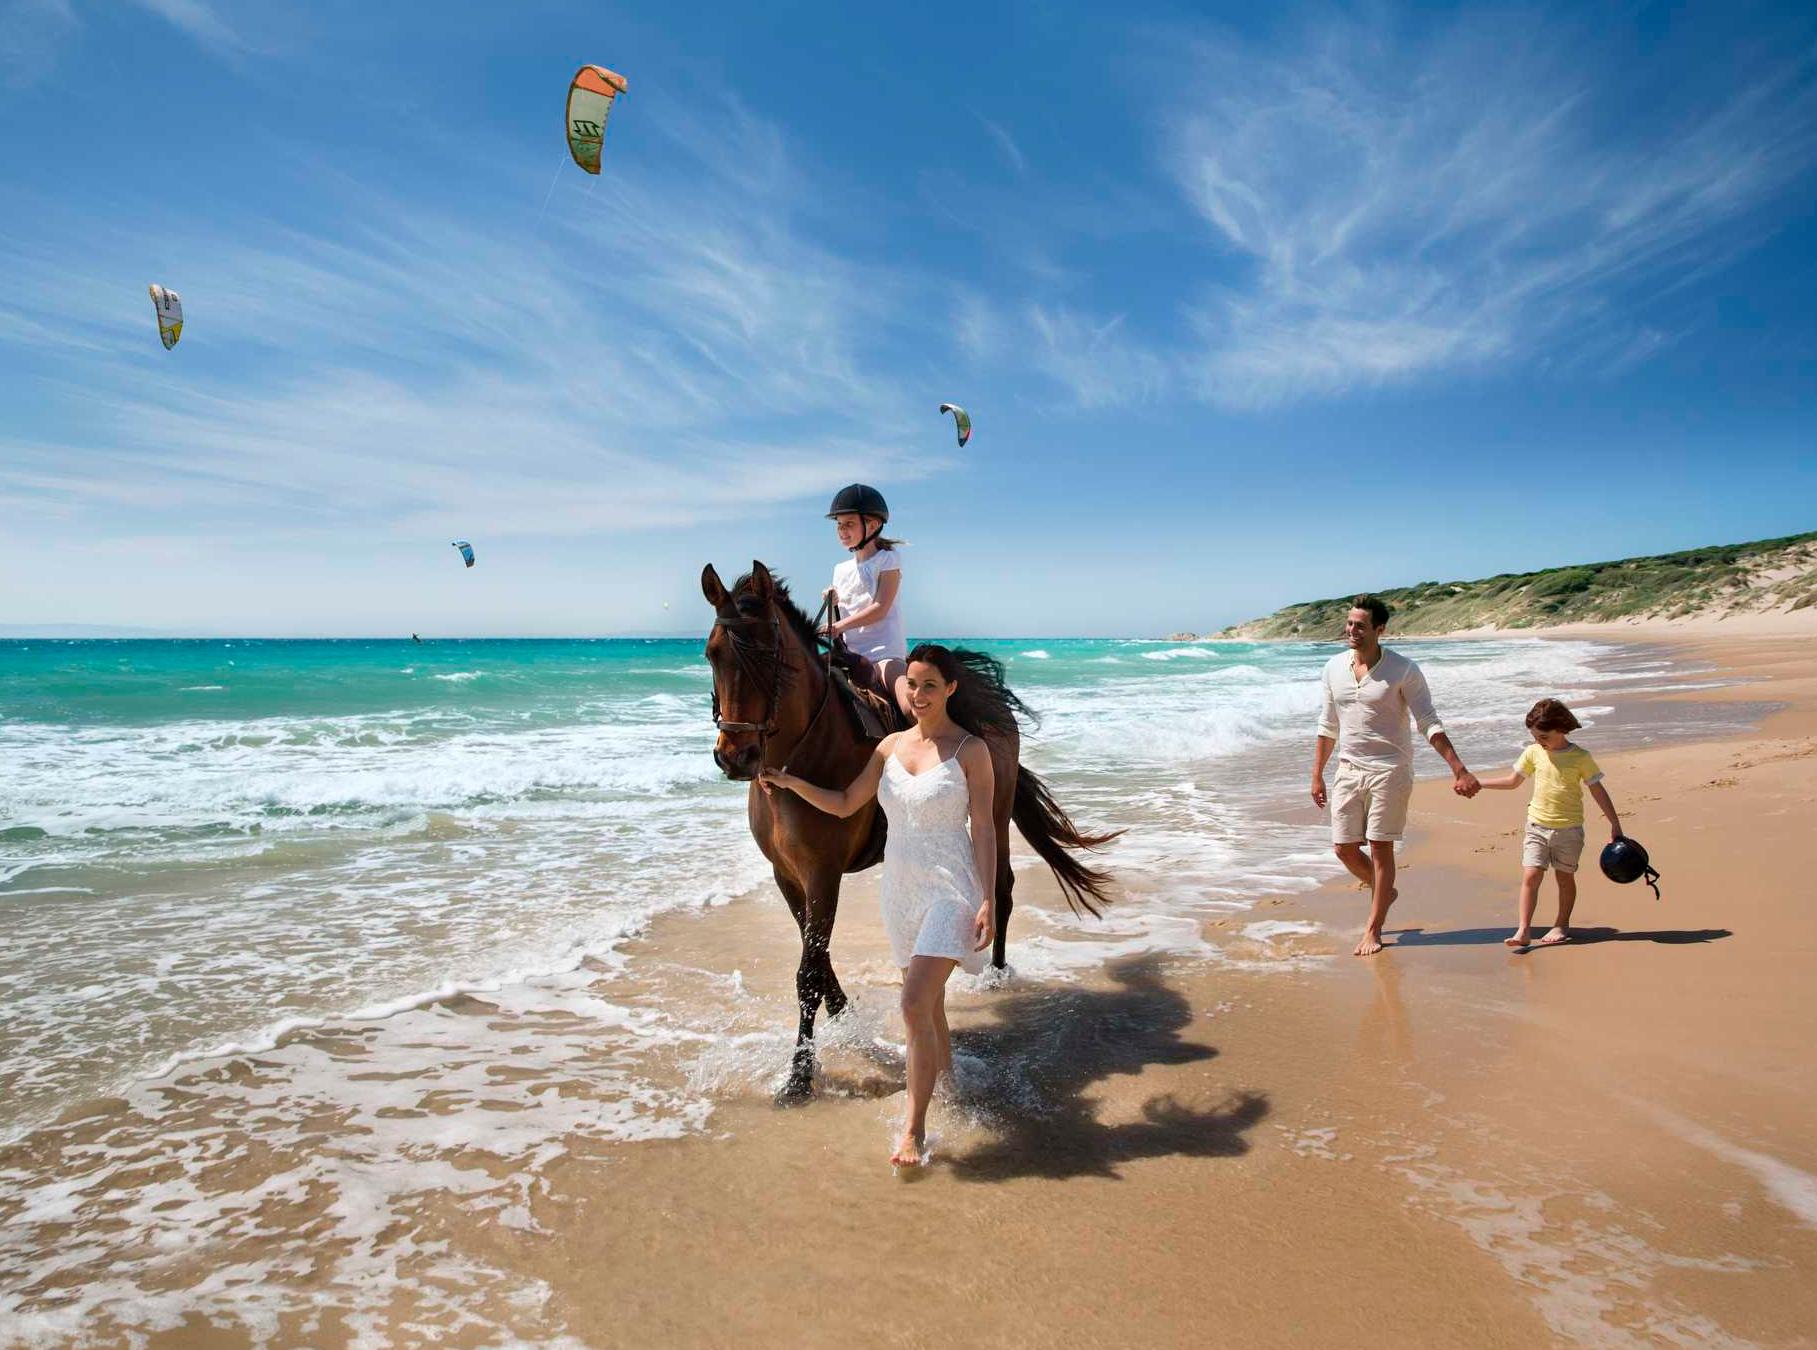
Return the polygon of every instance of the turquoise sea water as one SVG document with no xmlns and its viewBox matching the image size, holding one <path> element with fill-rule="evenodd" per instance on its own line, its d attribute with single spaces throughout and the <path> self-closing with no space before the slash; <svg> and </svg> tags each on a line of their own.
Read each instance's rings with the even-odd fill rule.
<svg viewBox="0 0 1817 1350">
<path fill-rule="evenodd" d="M 227 1045 L 260 1045 L 298 1023 L 406 1006 L 439 989 L 518 981 L 601 954 L 663 909 L 720 903 L 768 881 L 743 825 L 745 787 L 722 780 L 710 758 L 709 677 L 698 640 L 498 641 L 22 641 L 0 642 L 0 996 L 8 1013 L 0 1053 L 0 1130 L 19 1130 L 82 1097 Z M 1129 829 L 1112 861 L 1130 893 L 1120 924 L 1217 905 L 1242 909 L 1261 891 L 1312 885 L 1331 870 L 1321 830 L 1283 807 L 1300 801 L 1317 695 L 1314 674 L 1333 647 L 1027 639 L 972 642 L 1004 660 L 1013 684 L 1044 717 L 1026 752 L 1081 821 Z M 1592 644 L 1513 641 L 1418 644 L 1441 710 L 1467 757 L 1497 763 L 1520 743 L 1519 714 L 1541 692 L 1573 699 L 1593 725 L 1615 691 L 1662 677 L 1664 662 L 1631 651 L 1617 664 Z M 1034 968 L 1051 955 L 1034 936 L 1012 944 L 1012 961 Z"/>
</svg>

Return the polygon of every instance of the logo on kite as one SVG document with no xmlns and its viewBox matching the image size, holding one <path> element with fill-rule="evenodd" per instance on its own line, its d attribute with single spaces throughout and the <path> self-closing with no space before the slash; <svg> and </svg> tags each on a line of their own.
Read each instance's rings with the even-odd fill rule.
<svg viewBox="0 0 1817 1350">
<path fill-rule="evenodd" d="M 952 413 L 955 421 L 958 445 L 962 448 L 966 445 L 972 432 L 972 425 L 970 417 L 962 407 L 951 403 L 942 403 L 939 408 L 940 414 Z"/>
<path fill-rule="evenodd" d="M 183 325 L 183 311 L 180 297 L 177 293 L 157 284 L 150 284 L 148 290 L 155 308 L 160 337 L 165 350 L 173 349 L 181 337 Z"/>
<path fill-rule="evenodd" d="M 613 101 L 628 88 L 625 78 L 596 64 L 581 67 L 572 80 L 567 101 L 567 138 L 572 157 L 583 170 L 595 176 L 600 173 L 603 138 Z"/>
<path fill-rule="evenodd" d="M 467 541 L 453 541 L 451 546 L 459 551 L 464 561 L 465 567 L 472 568 L 475 562 L 475 555 L 472 545 Z"/>
</svg>

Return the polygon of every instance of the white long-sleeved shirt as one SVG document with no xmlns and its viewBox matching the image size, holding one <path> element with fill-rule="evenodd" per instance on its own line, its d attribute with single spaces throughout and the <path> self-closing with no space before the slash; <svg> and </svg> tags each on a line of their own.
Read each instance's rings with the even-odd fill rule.
<svg viewBox="0 0 1817 1350">
<path fill-rule="evenodd" d="M 1413 755 L 1408 716 L 1428 742 L 1443 731 L 1424 676 L 1416 662 L 1385 648 L 1377 662 L 1359 681 L 1353 674 L 1353 656 L 1349 649 L 1330 658 L 1322 673 L 1323 704 L 1316 734 L 1337 740 L 1337 758 L 1368 770 L 1411 768 Z"/>
</svg>

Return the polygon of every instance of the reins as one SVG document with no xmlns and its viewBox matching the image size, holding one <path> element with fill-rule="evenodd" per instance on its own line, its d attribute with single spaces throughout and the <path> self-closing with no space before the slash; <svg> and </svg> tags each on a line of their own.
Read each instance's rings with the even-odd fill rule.
<svg viewBox="0 0 1817 1350">
<path fill-rule="evenodd" d="M 773 642 L 769 655 L 772 677 L 768 704 L 764 721 L 760 723 L 727 720 L 722 717 L 716 678 L 712 694 L 712 719 L 718 731 L 754 733 L 758 738 L 760 761 L 766 764 L 768 740 L 775 734 L 784 670 L 780 615 L 772 613 L 769 622 L 773 630 Z M 833 643 L 828 639 L 825 643 L 822 696 L 807 726 L 791 747 L 782 768 L 786 770 L 788 758 L 809 739 L 830 701 L 833 688 Z M 818 646 L 821 621 L 836 622 L 839 615 L 836 596 L 829 590 L 811 621 Z M 728 629 L 762 623 L 762 619 L 753 616 L 717 620 L 718 626 Z M 749 645 L 735 636 L 731 639 L 736 649 L 749 650 Z"/>
</svg>

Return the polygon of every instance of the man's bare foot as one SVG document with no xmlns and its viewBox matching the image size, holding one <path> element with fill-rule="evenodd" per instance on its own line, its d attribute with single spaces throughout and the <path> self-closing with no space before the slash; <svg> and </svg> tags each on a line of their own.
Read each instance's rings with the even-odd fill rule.
<svg viewBox="0 0 1817 1350">
<path fill-rule="evenodd" d="M 893 1167 L 912 1166 L 920 1166 L 924 1160 L 923 1150 L 924 1140 L 912 1132 L 904 1130 L 889 1161 Z"/>
<path fill-rule="evenodd" d="M 1384 948 L 1379 933 L 1372 931 L 1366 931 L 1354 950 L 1354 954 L 1358 956 L 1366 956 L 1376 954 Z"/>
<path fill-rule="evenodd" d="M 1569 930 L 1561 926 L 1555 926 L 1541 938 L 1536 945 L 1546 946 L 1563 944 L 1569 941 L 1570 937 Z"/>
<path fill-rule="evenodd" d="M 1523 949 L 1532 944 L 1529 930 L 1522 929 L 1502 941 L 1511 948 Z"/>
</svg>

